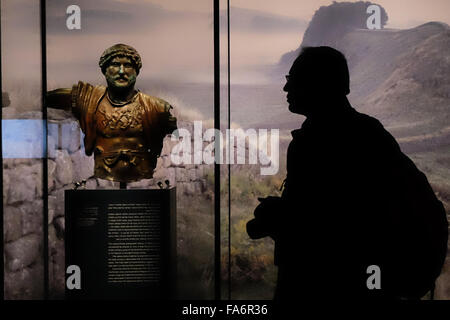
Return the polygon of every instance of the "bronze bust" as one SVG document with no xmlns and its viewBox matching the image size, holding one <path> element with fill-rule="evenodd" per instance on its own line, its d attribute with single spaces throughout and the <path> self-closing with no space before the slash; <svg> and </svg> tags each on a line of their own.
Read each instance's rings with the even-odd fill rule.
<svg viewBox="0 0 450 320">
<path fill-rule="evenodd" d="M 71 88 L 62 88 L 47 92 L 46 106 L 70 110 L 78 120 L 84 136 L 85 151 L 88 156 L 94 154 L 95 168 L 94 176 L 103 179 L 121 182 L 129 182 L 152 178 L 157 159 L 161 152 L 164 137 L 176 129 L 176 118 L 170 114 L 171 105 L 162 99 L 144 94 L 134 88 L 137 76 L 142 66 L 141 58 L 136 50 L 130 46 L 123 44 L 117 44 L 104 51 L 99 61 L 99 65 L 107 81 L 107 88 L 103 86 L 94 86 L 80 81 Z"/>
</svg>

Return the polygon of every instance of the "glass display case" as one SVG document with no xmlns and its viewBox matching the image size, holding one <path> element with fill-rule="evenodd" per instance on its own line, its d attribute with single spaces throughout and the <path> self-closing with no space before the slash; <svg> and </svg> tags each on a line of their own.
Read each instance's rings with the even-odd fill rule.
<svg viewBox="0 0 450 320">
<path fill-rule="evenodd" d="M 73 298 L 67 290 L 75 248 L 78 255 L 88 251 L 93 265 L 104 263 L 98 277 L 88 276 L 94 282 L 112 271 L 112 259 L 128 259 L 126 274 L 135 274 L 129 260 L 146 261 L 140 267 L 150 270 L 155 262 L 163 271 L 171 269 L 171 298 L 183 300 L 272 300 L 277 286 L 278 271 L 274 237 L 249 238 L 247 225 L 265 196 L 282 197 L 287 173 L 287 152 L 296 130 L 302 127 L 307 116 L 291 112 L 286 93 L 292 65 L 304 47 L 329 46 L 342 52 L 348 64 L 350 83 L 348 100 L 354 109 L 377 119 L 398 143 L 401 149 L 427 177 L 436 197 L 443 205 L 448 216 L 450 204 L 450 158 L 448 150 L 449 53 L 447 4 L 426 4 L 418 0 L 407 14 L 391 3 L 308 1 L 165 1 L 154 0 L 142 1 L 103 0 L 99 1 L 44 1 L 6 0 L 1 2 L 2 179 L 3 201 L 2 205 L 3 299 L 8 300 L 57 300 Z M 423 298 L 449 300 L 449 258 L 446 258 L 435 286 Z M 154 251 L 161 255 L 156 263 L 147 253 L 165 227 L 171 235 Z M 115 235 L 126 233 L 134 237 L 119 253 Z M 332 195 L 327 181 L 319 192 L 325 205 Z M 93 209 L 93 202 L 81 194 L 96 194 L 104 209 Z M 102 227 L 90 235 L 76 228 L 102 223 Z M 151 213 L 157 201 L 161 220 L 139 216 Z M 153 233 L 151 223 L 163 221 L 167 215 L 172 219 Z M 119 226 L 113 219 L 123 203 Z M 139 246 L 145 247 L 139 256 L 129 254 Z M 302 250 L 291 252 L 302 264 Z M 123 287 L 137 283 L 120 278 Z M 164 254 L 170 251 L 174 256 L 166 261 Z M 142 292 L 142 299 L 152 296 Z"/>
<path fill-rule="evenodd" d="M 211 127 L 214 110 L 214 78 L 212 4 L 203 2 L 190 10 L 181 2 L 164 7 L 157 3 L 143 1 L 132 4 L 116 1 L 97 3 L 79 2 L 73 7 L 70 1 L 20 2 L 6 1 L 2 3 L 2 89 L 11 102 L 2 111 L 3 171 L 4 201 L 5 299 L 64 299 L 66 283 L 66 226 L 71 221 L 67 215 L 67 191 L 128 189 L 125 191 L 176 189 L 176 244 L 178 272 L 172 275 L 178 285 L 173 295 L 182 299 L 210 299 L 214 297 L 214 165 L 202 160 L 194 163 L 190 158 L 175 163 L 171 151 L 185 139 L 194 141 L 194 122 L 203 123 L 203 132 Z M 86 146 L 91 134 L 70 101 L 80 80 L 100 89 L 109 86 L 99 62 L 102 56 L 110 68 L 113 58 L 126 56 L 137 70 L 135 91 L 131 96 L 135 109 L 144 108 L 147 116 L 142 123 L 141 114 L 114 114 L 118 107 L 100 119 L 102 103 L 92 117 L 106 124 L 107 132 L 98 127 L 94 130 L 95 142 L 105 139 L 114 145 L 118 141 L 125 141 L 115 155 L 117 162 L 146 173 L 131 179 L 101 175 L 95 165 L 115 162 L 112 158 L 96 160 L 98 150 L 104 148 L 96 143 L 95 151 Z M 127 49 L 102 55 L 107 48 L 121 42 L 138 50 L 127 56 Z M 159 127 L 155 117 L 163 117 L 167 115 L 173 126 L 156 132 Z M 80 108 L 93 108 L 82 103 L 88 96 L 81 88 L 77 91 Z M 134 152 L 143 150 L 142 157 L 147 157 L 146 148 L 155 152 L 148 161 Z M 47 108 L 42 105 L 43 89 L 54 94 L 46 96 Z M 119 66 L 115 75 L 121 75 L 127 64 Z M 131 150 L 131 158 L 122 159 L 127 150 Z M 178 138 L 172 133 L 177 126 L 181 134 Z M 104 101 L 110 101 L 111 96 L 103 91 Z M 118 168 L 112 164 L 103 170 Z M 137 58 L 143 68 L 137 68 Z M 129 178 L 131 170 L 124 173 Z M 192 153 L 186 149 L 185 156 Z"/>
</svg>

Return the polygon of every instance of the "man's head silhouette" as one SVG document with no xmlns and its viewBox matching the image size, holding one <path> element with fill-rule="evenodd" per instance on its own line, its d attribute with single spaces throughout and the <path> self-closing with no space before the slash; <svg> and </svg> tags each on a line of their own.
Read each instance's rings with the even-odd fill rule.
<svg viewBox="0 0 450 320">
<path fill-rule="evenodd" d="M 283 89 L 287 94 L 287 98 L 289 105 L 289 110 L 294 113 L 302 114 L 306 116 L 310 116 L 315 113 L 325 111 L 323 108 L 328 107 L 332 108 L 333 101 L 340 101 L 350 92 L 349 85 L 349 73 L 346 59 L 342 53 L 330 47 L 322 46 L 320 47 L 307 47 L 303 48 L 300 54 L 294 62 L 287 76 L 287 82 Z"/>
</svg>

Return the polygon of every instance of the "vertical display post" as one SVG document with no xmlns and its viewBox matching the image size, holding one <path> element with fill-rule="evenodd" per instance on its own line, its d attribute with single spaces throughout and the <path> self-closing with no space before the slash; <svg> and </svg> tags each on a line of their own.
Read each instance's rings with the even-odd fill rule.
<svg viewBox="0 0 450 320">
<path fill-rule="evenodd" d="M 40 0 L 40 12 L 41 34 L 41 73 L 42 77 L 41 90 L 42 97 L 41 101 L 42 105 L 43 136 L 42 165 L 43 170 L 42 173 L 42 186 L 43 190 L 42 194 L 43 200 L 43 248 L 44 270 L 44 299 L 47 300 L 49 296 L 49 274 L 48 261 L 49 257 L 48 250 L 48 169 L 47 146 L 47 112 L 46 103 L 47 81 L 47 76 L 46 33 L 46 0 Z"/>
<path fill-rule="evenodd" d="M 214 232 L 215 246 L 215 264 L 214 269 L 215 289 L 214 287 L 215 295 L 215 299 L 220 300 L 221 296 L 221 253 L 220 214 L 220 162 L 219 164 L 221 146 L 220 131 L 220 57 L 219 18 L 220 20 L 219 11 L 219 0 L 214 0 L 214 128 L 216 129 L 215 144 L 214 184 L 214 206 L 215 210 L 214 221 L 215 228 Z"/>
</svg>

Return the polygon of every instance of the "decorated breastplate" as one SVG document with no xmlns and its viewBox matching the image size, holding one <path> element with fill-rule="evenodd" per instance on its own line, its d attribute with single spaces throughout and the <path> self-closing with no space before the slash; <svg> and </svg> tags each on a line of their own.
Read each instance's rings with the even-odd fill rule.
<svg viewBox="0 0 450 320">
<path fill-rule="evenodd" d="M 152 160 L 144 136 L 142 119 L 144 115 L 144 106 L 140 105 L 136 94 L 130 102 L 120 105 L 113 104 L 106 95 L 101 101 L 95 114 L 95 118 L 97 130 L 94 153 L 95 161 L 95 176 L 104 179 L 123 182 L 128 182 L 151 178 L 153 174 Z"/>
<path fill-rule="evenodd" d="M 131 103 L 121 106 L 112 106 L 110 100 L 102 101 L 97 112 L 97 126 L 99 133 L 107 137 L 134 135 L 143 131 L 142 123 L 143 111 L 143 106 L 137 103 L 135 98 Z"/>
</svg>

